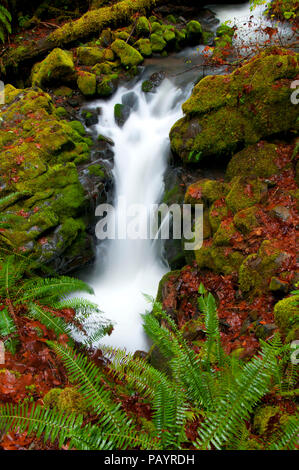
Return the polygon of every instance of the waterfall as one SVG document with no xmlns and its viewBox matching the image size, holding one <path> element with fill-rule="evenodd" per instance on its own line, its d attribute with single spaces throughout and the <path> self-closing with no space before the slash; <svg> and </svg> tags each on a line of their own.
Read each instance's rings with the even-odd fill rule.
<svg viewBox="0 0 299 470">
<path fill-rule="evenodd" d="M 123 210 L 119 203 L 121 197 L 128 208 L 131 204 L 142 204 L 149 208 L 152 204 L 160 202 L 164 191 L 163 177 L 167 167 L 169 152 L 169 129 L 182 115 L 181 106 L 190 91 L 190 87 L 183 91 L 166 79 L 154 93 L 143 93 L 139 81 L 130 91 L 135 93 L 135 105 L 123 127 L 117 126 L 114 116 L 114 105 L 122 102 L 122 98 L 128 93 L 128 89 L 121 87 L 109 101 L 100 100 L 92 104 L 92 107 L 101 107 L 100 121 L 96 128 L 97 133 L 105 135 L 114 141 L 114 180 L 115 184 L 114 205 L 117 218 L 121 218 Z M 101 343 L 116 347 L 125 347 L 128 351 L 149 350 L 148 340 L 143 330 L 140 314 L 144 313 L 148 305 L 142 293 L 156 296 L 159 280 L 167 272 L 168 267 L 162 257 L 161 244 L 149 239 L 134 240 L 130 239 L 102 241 L 99 246 L 95 269 L 85 278 L 95 290 L 96 301 L 107 318 L 114 323 L 114 330 L 111 336 L 103 338 Z"/>
</svg>

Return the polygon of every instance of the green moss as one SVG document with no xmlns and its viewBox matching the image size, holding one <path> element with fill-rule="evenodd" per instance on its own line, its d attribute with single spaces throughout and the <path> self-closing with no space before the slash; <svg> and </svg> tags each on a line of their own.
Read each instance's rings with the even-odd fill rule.
<svg viewBox="0 0 299 470">
<path fill-rule="evenodd" d="M 86 414 L 88 411 L 88 407 L 85 402 L 84 397 L 74 388 L 68 387 L 64 389 L 55 388 L 51 390 L 44 396 L 43 400 L 46 406 L 48 406 L 52 408 L 56 407 L 59 411 L 69 413 Z"/>
<path fill-rule="evenodd" d="M 96 85 L 97 87 L 96 81 L 96 77 L 93 73 L 85 72 L 81 71 L 78 77 L 77 81 L 78 87 L 81 92 L 84 96 L 94 96 L 96 92 Z"/>
<path fill-rule="evenodd" d="M 149 39 L 139 39 L 134 45 L 135 48 L 145 57 L 150 57 L 152 54 L 152 48 L 151 43 Z"/>
<path fill-rule="evenodd" d="M 219 227 L 213 238 L 213 245 L 218 246 L 227 246 L 231 244 L 231 240 L 234 235 L 236 235 L 237 231 L 233 223 L 227 224 L 223 222 L 222 222 Z"/>
<path fill-rule="evenodd" d="M 232 155 L 238 148 L 253 144 L 270 135 L 297 128 L 297 110 L 288 106 L 290 98 L 290 85 L 295 76 L 298 62 L 298 54 L 290 54 L 284 50 L 270 49 L 257 56 L 229 75 L 209 76 L 204 78 L 194 87 L 192 95 L 183 105 L 183 110 L 186 116 L 178 121 L 173 127 L 170 133 L 171 144 L 173 151 L 188 163 L 189 152 L 200 153 L 204 157 L 215 155 Z M 284 111 L 288 108 L 288 114 Z"/>
<path fill-rule="evenodd" d="M 280 413 L 280 411 L 278 407 L 271 406 L 267 405 L 263 406 L 260 406 L 255 413 L 254 418 L 253 425 L 254 431 L 258 434 L 262 436 L 266 433 L 269 427 L 270 420 L 278 414 Z"/>
<path fill-rule="evenodd" d="M 286 335 L 295 327 L 299 328 L 299 295 L 296 295 L 286 298 L 285 298 L 277 303 L 274 308 L 274 315 L 275 323 L 279 328 L 284 335 Z"/>
<path fill-rule="evenodd" d="M 176 37 L 175 32 L 173 30 L 167 29 L 163 32 L 163 37 L 166 42 L 170 44 L 175 42 Z"/>
<path fill-rule="evenodd" d="M 73 90 L 70 88 L 66 86 L 62 86 L 60 87 L 55 89 L 54 92 L 55 96 L 62 97 L 69 97 L 73 94 Z"/>
<path fill-rule="evenodd" d="M 210 205 L 217 200 L 225 197 L 228 192 L 229 188 L 226 184 L 216 180 L 204 179 L 190 185 L 187 189 L 185 197 L 185 203 L 193 204 L 200 203 L 206 203 Z"/>
<path fill-rule="evenodd" d="M 66 109 L 63 107 L 59 107 L 57 108 L 56 109 L 56 114 L 59 118 L 63 118 L 67 117 L 68 113 Z"/>
<path fill-rule="evenodd" d="M 134 48 L 128 44 L 123 41 L 123 40 L 118 39 L 112 43 L 111 48 L 120 59 L 121 62 L 123 66 L 128 67 L 139 65 L 143 60 L 143 58 L 141 54 Z"/>
<path fill-rule="evenodd" d="M 104 60 L 104 49 L 103 49 L 96 47 L 90 47 L 82 46 L 78 48 L 77 49 L 77 55 L 79 62 L 83 65 L 88 66 L 92 66 Z"/>
<path fill-rule="evenodd" d="M 260 202 L 267 188 L 265 184 L 258 179 L 254 178 L 249 179 L 241 176 L 241 177 L 234 177 L 231 184 L 231 188 L 226 198 L 226 203 L 229 209 L 234 213 L 235 213 L 252 206 Z"/>
<path fill-rule="evenodd" d="M 142 84 L 142 91 L 145 93 L 151 92 L 154 88 L 154 87 L 153 83 L 149 80 L 145 80 Z"/>
<path fill-rule="evenodd" d="M 258 226 L 258 222 L 256 218 L 256 214 L 257 210 L 254 206 L 240 211 L 236 213 L 233 220 L 234 224 L 239 231 L 245 235 L 251 232 L 254 228 Z"/>
<path fill-rule="evenodd" d="M 96 176 L 104 180 L 105 178 L 105 172 L 100 164 L 95 164 L 88 167 L 88 171 L 89 175 L 94 176 Z"/>
<path fill-rule="evenodd" d="M 112 75 L 104 76 L 101 80 L 97 85 L 97 94 L 101 97 L 106 97 L 112 95 L 115 90 L 118 77 L 118 74 L 110 74 Z"/>
<path fill-rule="evenodd" d="M 32 70 L 31 81 L 33 86 L 37 86 L 42 88 L 48 86 L 53 83 L 65 83 L 74 80 L 75 76 L 75 70 L 74 63 L 72 58 L 72 54 L 67 51 L 63 51 L 62 49 L 57 48 L 50 52 L 50 53 L 42 62 L 35 65 Z"/>
<path fill-rule="evenodd" d="M 210 246 L 206 247 L 204 246 L 199 250 L 195 251 L 195 258 L 199 268 L 202 269 L 208 269 L 212 271 L 220 274 L 229 275 L 238 270 L 244 259 L 244 256 L 240 252 L 236 251 L 231 251 L 227 252 L 227 248 L 223 247 Z"/>
<path fill-rule="evenodd" d="M 214 233 L 217 231 L 223 218 L 228 216 L 228 209 L 227 205 L 223 204 L 219 204 L 217 200 L 215 203 L 213 203 L 209 211 L 209 222 L 213 232 Z"/>
<path fill-rule="evenodd" d="M 136 25 L 136 31 L 139 36 L 145 36 L 149 34 L 150 32 L 150 27 L 148 19 L 144 16 L 142 16 L 138 18 Z"/>
<path fill-rule="evenodd" d="M 249 255 L 244 261 L 240 267 L 239 274 L 239 281 L 240 289 L 245 293 L 252 292 L 253 294 L 258 292 L 263 293 L 269 288 L 269 283 L 271 278 L 275 273 L 279 267 L 280 258 L 282 253 L 274 247 L 272 242 L 266 239 L 260 246 L 258 253 Z"/>
<path fill-rule="evenodd" d="M 164 39 L 162 34 L 154 33 L 150 36 L 151 47 L 152 45 L 152 51 L 156 53 L 162 52 L 166 46 L 167 43 L 166 42 Z"/>
<path fill-rule="evenodd" d="M 199 41 L 202 37 L 202 28 L 201 24 L 198 21 L 192 20 L 186 24 L 186 32 L 188 41 L 194 42 L 195 41 Z"/>
<path fill-rule="evenodd" d="M 156 298 L 157 303 L 158 302 L 162 302 L 163 298 L 163 287 L 170 281 L 175 281 L 178 277 L 179 276 L 181 271 L 179 270 L 174 270 L 176 271 L 171 271 L 165 274 L 160 281 Z"/>
<path fill-rule="evenodd" d="M 277 149 L 276 145 L 265 142 L 260 142 L 262 143 L 250 146 L 233 156 L 228 165 L 226 173 L 226 177 L 230 180 L 237 176 L 246 176 L 250 177 L 254 176 L 267 178 L 281 171 L 275 162 L 276 162 L 278 155 L 276 151 Z"/>
</svg>

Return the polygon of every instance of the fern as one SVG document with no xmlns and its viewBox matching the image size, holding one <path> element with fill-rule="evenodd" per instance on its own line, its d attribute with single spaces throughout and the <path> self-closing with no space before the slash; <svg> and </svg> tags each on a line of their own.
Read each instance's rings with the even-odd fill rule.
<svg viewBox="0 0 299 470">
<path fill-rule="evenodd" d="M 11 25 L 12 18 L 10 12 L 2 5 L 0 5 L 0 40 L 4 43 L 5 41 L 6 33 L 10 33 L 12 32 Z"/>
<path fill-rule="evenodd" d="M 297 447 L 299 443 L 299 413 L 297 415 L 290 417 L 287 422 L 283 427 L 278 436 L 276 435 L 272 439 L 269 446 L 270 450 L 294 450 L 296 445 Z"/>
</svg>

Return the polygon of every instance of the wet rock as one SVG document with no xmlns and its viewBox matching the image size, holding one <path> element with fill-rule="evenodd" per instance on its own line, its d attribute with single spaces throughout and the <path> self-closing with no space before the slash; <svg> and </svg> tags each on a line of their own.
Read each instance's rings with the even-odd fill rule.
<svg viewBox="0 0 299 470">
<path fill-rule="evenodd" d="M 285 222 L 289 219 L 291 215 L 289 209 L 283 206 L 276 206 L 272 209 L 271 213 L 277 218 L 280 219 Z"/>
<path fill-rule="evenodd" d="M 255 334 L 258 339 L 266 340 L 268 338 L 273 335 L 274 332 L 277 328 L 278 327 L 274 324 L 273 323 L 269 324 L 261 324 L 259 323 L 256 328 L 255 330 Z"/>
<path fill-rule="evenodd" d="M 121 100 L 122 104 L 135 111 L 137 110 L 138 106 L 138 96 L 135 92 L 131 91 L 123 95 Z"/>
<path fill-rule="evenodd" d="M 84 119 L 84 124 L 88 127 L 92 126 L 97 124 L 99 120 L 100 109 L 92 109 L 86 108 L 88 109 L 82 109 L 81 114 L 83 121 Z"/>
<path fill-rule="evenodd" d="M 131 110 L 130 107 L 124 104 L 116 104 L 114 107 L 114 116 L 115 120 L 119 127 L 122 127 L 125 123 L 129 117 L 130 115 Z"/>
<path fill-rule="evenodd" d="M 274 292 L 288 293 L 289 289 L 289 285 L 287 282 L 283 281 L 277 277 L 272 277 L 270 282 L 269 289 Z"/>
<path fill-rule="evenodd" d="M 156 88 L 160 86 L 165 77 L 165 72 L 164 72 L 160 71 L 162 72 L 157 72 L 151 75 L 149 79 L 144 81 L 142 84 L 142 91 L 147 92 L 154 92 Z"/>
</svg>

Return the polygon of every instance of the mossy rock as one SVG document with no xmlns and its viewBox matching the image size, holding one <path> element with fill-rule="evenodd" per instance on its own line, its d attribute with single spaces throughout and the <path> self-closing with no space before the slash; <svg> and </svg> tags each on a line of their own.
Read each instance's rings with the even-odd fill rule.
<svg viewBox="0 0 299 470">
<path fill-rule="evenodd" d="M 199 268 L 202 269 L 208 269 L 216 273 L 221 274 L 228 275 L 237 272 L 245 257 L 240 252 L 232 250 L 227 251 L 227 248 L 222 246 L 204 246 L 195 252 L 195 259 Z"/>
<path fill-rule="evenodd" d="M 79 89 L 84 96 L 89 97 L 93 96 L 95 95 L 97 90 L 96 75 L 92 74 L 92 73 L 80 71 L 79 76 L 78 74 L 77 84 Z"/>
<path fill-rule="evenodd" d="M 219 205 L 219 200 L 214 202 L 210 208 L 209 213 L 209 222 L 213 232 L 214 233 L 217 231 L 223 218 L 227 217 L 229 210 L 226 204 L 221 202 Z"/>
<path fill-rule="evenodd" d="M 235 226 L 242 234 L 246 235 L 251 232 L 254 228 L 258 226 L 258 222 L 256 216 L 257 209 L 254 205 L 252 207 L 244 209 L 236 213 L 233 220 Z"/>
<path fill-rule="evenodd" d="M 53 408 L 57 408 L 61 412 L 69 413 L 86 414 L 88 411 L 88 405 L 86 405 L 84 398 L 75 388 L 68 387 L 64 389 L 60 389 L 56 388 L 52 389 L 44 396 L 43 400 L 46 406 Z"/>
<path fill-rule="evenodd" d="M 236 228 L 232 222 L 228 224 L 224 221 L 220 223 L 220 225 L 213 238 L 213 245 L 216 246 L 229 246 L 234 235 L 238 233 L 236 229 Z"/>
<path fill-rule="evenodd" d="M 152 35 L 151 33 L 150 39 L 152 50 L 155 53 L 161 53 L 165 48 L 167 44 L 163 37 L 163 35 L 158 33 L 153 33 Z"/>
<path fill-rule="evenodd" d="M 116 55 L 120 58 L 121 64 L 125 67 L 130 67 L 138 65 L 143 62 L 143 58 L 141 54 L 133 47 L 128 44 L 124 41 L 120 39 L 117 39 L 112 43 L 111 48 Z"/>
<path fill-rule="evenodd" d="M 96 47 L 90 47 L 82 46 L 78 48 L 77 49 L 77 55 L 79 62 L 83 65 L 88 66 L 92 66 L 104 60 L 104 53 L 105 49 L 102 49 L 95 46 Z"/>
<path fill-rule="evenodd" d="M 216 180 L 203 179 L 190 185 L 187 189 L 185 196 L 185 203 L 188 204 L 206 203 L 210 205 L 217 200 L 222 198 L 226 196 L 229 190 L 228 186 L 226 184 Z"/>
<path fill-rule="evenodd" d="M 54 95 L 60 97 L 68 97 L 72 96 L 73 92 L 73 90 L 69 87 L 65 86 L 61 86 L 61 87 L 55 89 L 54 91 Z"/>
<path fill-rule="evenodd" d="M 192 151 L 194 155 L 201 154 L 201 160 L 209 156 L 231 156 L 241 147 L 255 144 L 265 137 L 298 128 L 298 113 L 295 106 L 289 106 L 291 89 L 290 85 L 296 75 L 298 67 L 298 54 L 288 51 L 275 48 L 261 53 L 243 65 L 239 69 L 228 75 L 209 76 L 204 78 L 194 87 L 192 95 L 183 105 L 185 116 L 174 125 L 170 132 L 171 146 L 174 153 L 188 163 L 192 161 L 187 159 Z"/>
<path fill-rule="evenodd" d="M 37 86 L 43 88 L 53 84 L 62 83 L 60 84 L 71 82 L 75 79 L 76 74 L 73 59 L 71 53 L 58 48 L 56 48 L 41 62 L 35 65 L 32 70 L 31 78 L 31 82 L 33 86 Z"/>
<path fill-rule="evenodd" d="M 257 178 L 253 178 L 249 179 L 241 176 L 233 178 L 231 185 L 231 189 L 226 197 L 226 203 L 229 209 L 234 213 L 236 213 L 244 209 L 251 207 L 260 202 L 263 197 L 266 193 L 267 187 L 262 181 Z"/>
<path fill-rule="evenodd" d="M 134 45 L 135 48 L 145 57 L 150 57 L 152 54 L 152 47 L 151 43 L 149 39 L 139 39 Z"/>
<path fill-rule="evenodd" d="M 149 35 L 150 31 L 150 25 L 148 19 L 144 16 L 142 16 L 138 18 L 136 25 L 136 31 L 139 37 L 140 36 L 144 36 Z"/>
<path fill-rule="evenodd" d="M 118 74 L 110 74 L 112 75 L 105 76 L 98 82 L 97 87 L 97 94 L 101 97 L 107 97 L 112 95 L 116 89 L 117 88 Z"/>
<path fill-rule="evenodd" d="M 278 270 L 285 254 L 276 248 L 275 247 L 273 241 L 265 240 L 261 245 L 258 251 L 258 253 L 249 255 L 244 261 L 240 267 L 239 274 L 239 285 L 243 293 L 263 293 L 269 289 L 269 285 L 271 278 Z"/>
<path fill-rule="evenodd" d="M 237 176 L 251 177 L 253 176 L 257 177 L 268 178 L 280 172 L 281 170 L 276 162 L 278 157 L 276 145 L 265 142 L 259 142 L 261 143 L 250 146 L 233 156 L 228 165 L 226 172 L 226 177 L 230 180 Z"/>
<path fill-rule="evenodd" d="M 297 332 L 299 329 L 299 295 L 294 295 L 283 299 L 276 304 L 274 308 L 274 315 L 275 323 L 279 328 L 284 335 L 288 335 L 291 331 L 297 328 Z M 292 340 L 297 338 L 289 338 Z"/>
<path fill-rule="evenodd" d="M 202 38 L 203 31 L 202 28 L 201 24 L 197 21 L 196 20 L 192 20 L 187 23 L 186 28 L 186 33 L 187 39 L 189 43 L 198 43 Z"/>
<path fill-rule="evenodd" d="M 255 411 L 253 423 L 253 428 L 256 433 L 261 436 L 265 435 L 267 433 L 271 419 L 280 414 L 280 410 L 279 407 L 272 406 L 268 405 L 263 405 L 265 406 L 261 406 Z"/>
</svg>

